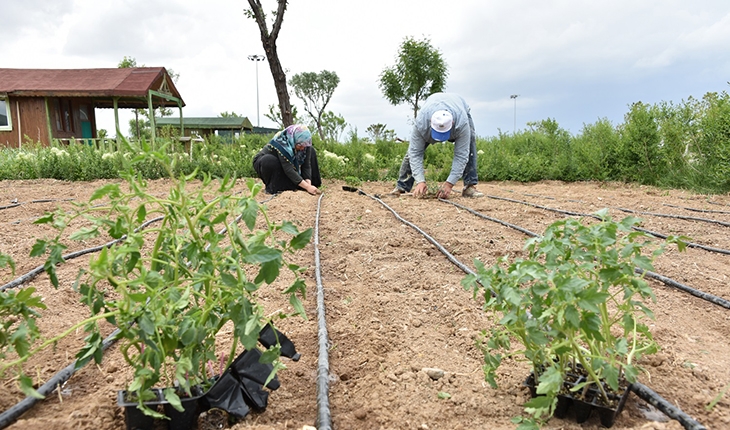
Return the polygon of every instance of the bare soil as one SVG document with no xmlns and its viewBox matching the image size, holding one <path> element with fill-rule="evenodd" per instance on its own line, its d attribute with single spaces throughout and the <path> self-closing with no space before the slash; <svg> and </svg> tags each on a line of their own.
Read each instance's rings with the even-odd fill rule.
<svg viewBox="0 0 730 430">
<path fill-rule="evenodd" d="M 499 389 L 489 388 L 481 369 L 483 356 L 474 343 L 479 333 L 494 324 L 477 299 L 459 285 L 465 274 L 419 232 L 399 220 L 372 195 L 380 194 L 384 203 L 433 238 L 463 264 L 472 268 L 475 257 L 490 266 L 501 256 L 520 256 L 527 235 L 436 199 L 384 196 L 394 184 L 382 182 L 362 184 L 364 194 L 342 191 L 343 181 L 326 181 L 322 199 L 302 192 L 286 192 L 265 202 L 273 220 L 292 220 L 302 228 L 314 227 L 319 203 L 319 248 L 329 343 L 329 402 L 334 429 L 512 429 L 511 417 L 521 414 L 529 393 L 522 385 L 530 370 L 526 362 L 507 362 L 500 368 Z M 519 202 L 587 214 L 608 207 L 614 220 L 629 215 L 619 208 L 642 212 L 642 228 L 667 235 L 685 234 L 698 244 L 730 250 L 730 227 L 685 217 L 705 218 L 730 223 L 730 195 L 711 196 L 626 184 L 541 182 L 537 183 L 480 183 L 479 188 L 487 196 L 471 200 L 454 193 L 451 200 L 483 214 L 538 233 L 566 215 Z M 730 428 L 730 394 L 709 411 L 705 408 L 730 381 L 730 310 L 651 280 L 657 297 L 652 332 L 663 350 L 642 362 L 647 371 L 639 380 L 710 429 Z M 309 319 L 289 318 L 278 326 L 295 344 L 302 357 L 297 363 L 284 358 L 287 369 L 280 373 L 281 388 L 271 392 L 267 410 L 226 426 L 235 429 L 299 429 L 316 424 L 318 353 L 317 291 L 314 242 L 291 258 L 292 262 L 309 267 L 306 273 L 308 291 L 305 306 Z M 116 403 L 117 390 L 123 389 L 131 373 L 113 345 L 99 366 L 91 364 L 77 372 L 63 387 L 20 417 L 9 429 L 124 429 L 123 410 Z M 50 229 L 32 222 L 46 211 L 88 199 L 94 189 L 108 182 L 78 183 L 42 180 L 0 182 L 0 207 L 17 200 L 21 205 L 0 210 L 0 249 L 15 258 L 18 277 L 43 263 L 28 256 L 36 238 L 50 237 Z M 656 272 L 692 287 L 729 300 L 730 255 L 692 248 L 681 254 L 672 248 L 655 261 Z M 46 337 L 59 333 L 88 315 L 72 288 L 78 269 L 88 264 L 88 255 L 67 262 L 59 270 L 61 288 L 54 290 L 44 273 L 31 281 L 48 305 L 39 323 Z M 27 372 L 41 383 L 72 362 L 84 335 L 80 331 L 29 362 Z M 681 429 L 681 425 L 654 411 L 632 394 L 613 429 Z M 280 291 L 288 285 L 286 277 L 262 291 L 261 298 L 268 310 L 291 309 Z M 581 425 L 570 414 L 564 419 L 551 419 L 548 429 L 601 429 L 597 413 Z M 14 381 L 5 377 L 0 410 L 6 410 L 23 398 Z M 170 184 L 166 181 L 150 181 L 150 187 L 164 196 Z M 443 369 L 444 377 L 434 381 L 423 368 Z M 201 417 L 200 429 L 215 428 L 210 417 Z M 0 269 L 1 284 L 14 279 L 9 270 Z M 685 218 L 662 217 L 646 213 L 674 214 Z"/>
</svg>

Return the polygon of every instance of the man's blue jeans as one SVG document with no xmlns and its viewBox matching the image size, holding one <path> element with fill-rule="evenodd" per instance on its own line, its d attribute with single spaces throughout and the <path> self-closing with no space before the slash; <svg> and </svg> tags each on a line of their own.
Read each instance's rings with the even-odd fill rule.
<svg viewBox="0 0 730 430">
<path fill-rule="evenodd" d="M 475 128 L 470 114 L 468 118 L 471 131 L 470 147 L 469 156 L 462 177 L 465 186 L 474 185 L 478 184 L 477 169 L 477 163 L 476 140 Z M 407 152 L 402 162 L 399 172 L 399 177 L 397 183 L 397 188 L 405 192 L 410 192 L 414 184 L 415 180 L 413 177 L 408 154 Z M 426 148 L 431 144 L 427 143 Z"/>
</svg>

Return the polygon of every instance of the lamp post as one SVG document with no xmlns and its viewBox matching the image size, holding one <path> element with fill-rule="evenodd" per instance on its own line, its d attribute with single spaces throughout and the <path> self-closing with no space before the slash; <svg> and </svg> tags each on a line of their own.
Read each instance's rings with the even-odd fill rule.
<svg viewBox="0 0 730 430">
<path fill-rule="evenodd" d="M 512 99 L 514 99 L 514 119 L 513 132 L 513 136 L 516 132 L 516 103 L 517 97 L 520 95 L 516 94 L 514 94 L 509 97 Z"/>
<path fill-rule="evenodd" d="M 260 125 L 259 106 L 259 99 L 258 76 L 258 62 L 263 61 L 266 57 L 262 55 L 250 55 L 249 54 L 248 59 L 255 62 L 256 66 L 256 84 L 257 106 L 257 127 L 261 126 Z"/>
</svg>

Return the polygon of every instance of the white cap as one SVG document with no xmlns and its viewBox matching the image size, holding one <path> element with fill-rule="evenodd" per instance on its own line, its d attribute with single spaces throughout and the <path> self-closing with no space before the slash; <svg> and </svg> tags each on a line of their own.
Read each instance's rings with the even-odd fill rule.
<svg viewBox="0 0 730 430">
<path fill-rule="evenodd" d="M 444 141 L 448 141 L 453 123 L 453 118 L 450 112 L 446 110 L 438 110 L 431 116 L 431 135 L 434 140 L 443 142 Z"/>
</svg>

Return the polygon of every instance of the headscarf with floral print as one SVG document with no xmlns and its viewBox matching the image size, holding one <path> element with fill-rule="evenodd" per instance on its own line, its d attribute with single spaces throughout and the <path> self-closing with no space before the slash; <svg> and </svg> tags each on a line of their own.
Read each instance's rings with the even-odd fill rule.
<svg viewBox="0 0 730 430">
<path fill-rule="evenodd" d="M 295 146 L 300 145 L 304 148 L 312 146 L 312 136 L 307 126 L 302 124 L 297 124 L 286 127 L 284 130 L 278 132 L 269 143 L 290 162 L 294 165 L 298 172 L 305 159 L 306 152 L 303 150 L 297 151 Z"/>
</svg>

